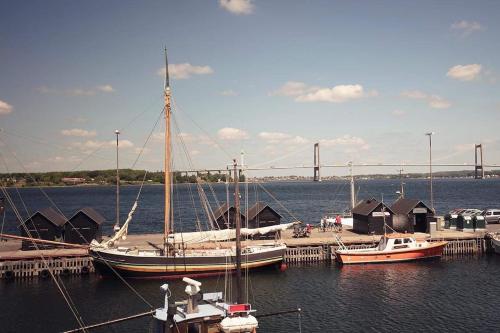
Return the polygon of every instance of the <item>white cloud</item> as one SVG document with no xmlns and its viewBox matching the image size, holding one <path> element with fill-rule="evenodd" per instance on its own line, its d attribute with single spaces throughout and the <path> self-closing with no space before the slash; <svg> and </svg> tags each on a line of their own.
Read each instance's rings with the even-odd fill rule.
<svg viewBox="0 0 500 333">
<path fill-rule="evenodd" d="M 277 95 L 286 96 L 298 96 L 303 94 L 307 92 L 308 88 L 306 84 L 302 82 L 294 81 L 287 81 L 282 87 L 275 91 L 270 93 L 271 96 Z"/>
<path fill-rule="evenodd" d="M 247 133 L 243 130 L 235 128 L 231 128 L 227 127 L 223 128 L 218 131 L 218 138 L 224 140 L 239 140 L 246 139 L 249 137 Z"/>
<path fill-rule="evenodd" d="M 427 94 L 417 90 L 412 90 L 414 91 L 404 91 L 400 94 L 403 96 L 408 98 L 417 99 L 425 99 L 427 98 Z"/>
<path fill-rule="evenodd" d="M 309 143 L 309 140 L 300 136 L 296 136 L 289 140 L 288 139 L 288 143 L 293 144 L 302 144 Z"/>
<path fill-rule="evenodd" d="M 214 73 L 213 69 L 209 66 L 198 66 L 192 65 L 188 63 L 184 63 L 180 64 L 169 64 L 169 75 L 174 78 L 179 79 L 187 79 L 194 75 L 205 75 Z M 165 76 L 165 66 L 157 71 L 157 74 L 161 76 Z"/>
<path fill-rule="evenodd" d="M 66 129 L 61 131 L 61 134 L 65 136 L 84 137 L 94 137 L 97 135 L 96 131 L 90 131 L 82 129 L 72 128 L 74 129 Z"/>
<path fill-rule="evenodd" d="M 181 140 L 186 143 L 191 143 L 196 141 L 196 137 L 190 133 L 182 132 L 178 134 L 177 133 L 177 137 Z"/>
<path fill-rule="evenodd" d="M 13 106 L 4 101 L 0 100 L 0 115 L 3 115 L 11 113 L 13 109 Z"/>
<path fill-rule="evenodd" d="M 108 85 L 102 85 L 97 87 L 97 91 L 98 90 L 102 92 L 110 93 L 115 92 L 115 90 L 111 85 L 107 84 Z"/>
<path fill-rule="evenodd" d="M 484 29 L 479 23 L 475 21 L 470 21 L 462 20 L 452 24 L 450 28 L 455 31 L 459 32 L 464 36 L 470 35 L 474 32 L 480 31 Z"/>
<path fill-rule="evenodd" d="M 406 113 L 406 112 L 402 110 L 397 109 L 392 111 L 392 115 L 399 117 L 405 115 Z"/>
<path fill-rule="evenodd" d="M 450 107 L 451 105 L 451 103 L 447 100 L 437 95 L 430 95 L 429 98 L 428 102 L 430 107 L 438 109 L 445 109 Z"/>
<path fill-rule="evenodd" d="M 339 85 L 332 88 L 322 88 L 314 92 L 299 96 L 296 99 L 296 101 L 303 102 L 331 102 L 338 103 L 360 98 L 364 96 L 363 87 L 358 84 L 356 85 Z"/>
<path fill-rule="evenodd" d="M 278 143 L 282 145 L 299 145 L 304 144 L 310 141 L 300 136 L 294 136 L 290 134 L 278 132 L 260 132 L 257 136 L 262 139 L 267 142 L 265 143 L 272 144 L 276 144 Z"/>
<path fill-rule="evenodd" d="M 277 132 L 260 132 L 258 135 L 258 137 L 268 142 L 273 143 L 282 141 L 287 139 L 291 139 L 289 138 L 293 137 L 289 134 Z"/>
<path fill-rule="evenodd" d="M 363 86 L 358 84 L 352 85 L 338 85 L 331 88 L 326 87 L 308 86 L 305 83 L 296 81 L 288 81 L 280 88 L 269 95 L 279 95 L 293 97 L 296 102 L 327 102 L 340 103 L 365 97 L 370 97 L 379 95 L 376 91 L 365 92 Z"/>
<path fill-rule="evenodd" d="M 92 150 L 102 148 L 107 148 L 116 147 L 116 141 L 114 140 L 106 141 L 102 141 L 88 140 L 84 142 L 78 142 L 71 144 L 75 147 L 81 149 L 86 149 L 86 150 L 90 149 Z M 134 147 L 134 145 L 131 141 L 127 140 L 119 140 L 119 148 L 130 148 Z"/>
<path fill-rule="evenodd" d="M 38 91 L 43 94 L 60 94 L 72 96 L 93 96 L 99 93 L 111 93 L 116 91 L 111 85 L 107 84 L 105 85 L 101 85 L 91 88 L 81 88 L 61 89 L 44 86 L 37 88 Z"/>
<path fill-rule="evenodd" d="M 226 90 L 225 90 L 220 93 L 221 95 L 226 96 L 237 96 L 238 94 L 238 93 L 230 89 Z"/>
<path fill-rule="evenodd" d="M 483 67 L 479 64 L 471 64 L 467 65 L 458 65 L 451 67 L 447 73 L 447 76 L 454 79 L 462 81 L 470 81 L 475 79 L 480 75 L 482 68 Z"/>
<path fill-rule="evenodd" d="M 403 91 L 400 95 L 407 98 L 424 100 L 428 103 L 429 107 L 439 109 L 445 109 L 450 107 L 451 106 L 451 102 L 440 96 L 436 95 L 430 95 L 425 93 L 418 90 L 415 90 L 411 91 Z"/>
<path fill-rule="evenodd" d="M 365 141 L 365 140 L 359 137 L 353 136 L 347 134 L 340 137 L 333 139 L 323 139 L 319 141 L 320 145 L 327 147 L 344 146 L 357 146 L 361 148 L 362 149 L 367 149 L 370 147 Z"/>
<path fill-rule="evenodd" d="M 251 0 L 219 0 L 219 5 L 224 9 L 234 14 L 241 15 L 247 15 L 252 13 L 254 9 L 254 5 L 253 5 Z"/>
</svg>

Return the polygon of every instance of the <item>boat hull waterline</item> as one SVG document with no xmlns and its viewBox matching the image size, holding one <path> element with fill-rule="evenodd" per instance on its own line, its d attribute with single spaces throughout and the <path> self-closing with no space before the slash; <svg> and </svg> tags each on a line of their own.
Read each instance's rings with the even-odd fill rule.
<svg viewBox="0 0 500 333">
<path fill-rule="evenodd" d="M 339 263 L 344 264 L 360 264 L 381 263 L 385 263 L 420 260 L 441 257 L 445 246 L 447 245 L 447 242 L 435 242 L 426 247 L 414 249 L 386 251 L 373 250 L 371 251 L 366 250 L 364 251 L 358 251 L 340 250 L 336 251 L 336 256 Z"/>
<path fill-rule="evenodd" d="M 237 269 L 235 256 L 207 255 L 192 256 L 188 255 L 182 256 L 166 256 L 122 254 L 106 250 L 94 250 L 90 251 L 96 269 L 102 276 L 114 276 L 117 272 L 122 276 L 132 278 L 152 278 L 156 277 L 167 278 L 198 277 L 215 275 Z M 250 269 L 263 267 L 280 264 L 283 260 L 286 246 L 280 246 L 242 255 L 242 269 Z"/>
</svg>

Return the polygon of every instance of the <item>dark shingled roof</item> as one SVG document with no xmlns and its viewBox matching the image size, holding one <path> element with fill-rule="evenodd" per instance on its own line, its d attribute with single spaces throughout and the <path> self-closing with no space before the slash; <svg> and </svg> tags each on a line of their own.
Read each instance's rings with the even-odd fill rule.
<svg viewBox="0 0 500 333">
<path fill-rule="evenodd" d="M 373 199 L 364 200 L 359 203 L 352 209 L 352 213 L 355 214 L 367 216 L 373 212 L 373 211 L 382 203 L 377 200 L 372 198 Z M 386 212 L 387 211 L 393 213 L 392 209 L 391 209 L 384 204 Z"/>
<path fill-rule="evenodd" d="M 50 207 L 39 210 L 39 211 L 36 212 L 29 218 L 24 222 L 29 222 L 35 215 L 39 214 L 43 216 L 53 224 L 57 226 L 63 226 L 66 222 L 66 221 L 65 217 Z"/>
<path fill-rule="evenodd" d="M 282 216 L 273 209 L 270 206 L 263 202 L 256 202 L 248 211 L 248 220 L 250 221 L 256 218 L 257 215 L 261 212 L 267 207 L 272 210 L 275 214 L 281 218 Z"/>
<path fill-rule="evenodd" d="M 227 212 L 228 212 L 231 207 L 229 207 L 227 203 L 225 203 L 225 202 L 221 205 L 213 212 L 214 214 L 215 219 L 219 219 L 221 217 Z"/>
<path fill-rule="evenodd" d="M 100 225 L 105 221 L 105 219 L 102 215 L 92 208 L 90 207 L 84 207 L 75 213 L 70 219 L 71 220 L 81 212 L 87 216 L 97 224 Z"/>
<path fill-rule="evenodd" d="M 391 207 L 391 208 L 395 213 L 400 214 L 408 214 L 416 207 L 421 203 L 426 208 L 430 211 L 431 211 L 431 209 L 421 201 L 417 199 L 400 198 L 394 202 Z"/>
</svg>

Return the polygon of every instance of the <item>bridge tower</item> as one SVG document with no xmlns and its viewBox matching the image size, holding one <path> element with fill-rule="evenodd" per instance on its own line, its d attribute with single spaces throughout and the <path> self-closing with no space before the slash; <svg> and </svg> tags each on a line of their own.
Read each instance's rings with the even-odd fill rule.
<svg viewBox="0 0 500 333">
<path fill-rule="evenodd" d="M 314 146 L 314 171 L 313 180 L 316 181 L 320 182 L 321 181 L 320 168 L 320 160 L 319 143 L 315 143 Z"/>
<path fill-rule="evenodd" d="M 482 144 L 476 144 L 475 147 L 475 179 L 483 179 L 484 177 L 483 159 L 483 155 Z M 478 152 L 480 156 L 478 160 Z"/>
</svg>

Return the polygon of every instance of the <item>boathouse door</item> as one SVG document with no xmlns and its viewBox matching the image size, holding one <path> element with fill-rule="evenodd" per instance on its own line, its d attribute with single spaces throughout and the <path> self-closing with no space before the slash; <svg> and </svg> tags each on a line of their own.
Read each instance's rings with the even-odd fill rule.
<svg viewBox="0 0 500 333">
<path fill-rule="evenodd" d="M 427 211 L 424 207 L 425 212 L 414 212 L 419 208 L 415 208 L 413 213 L 414 219 L 414 232 L 419 232 L 423 233 L 427 232 Z"/>
</svg>

